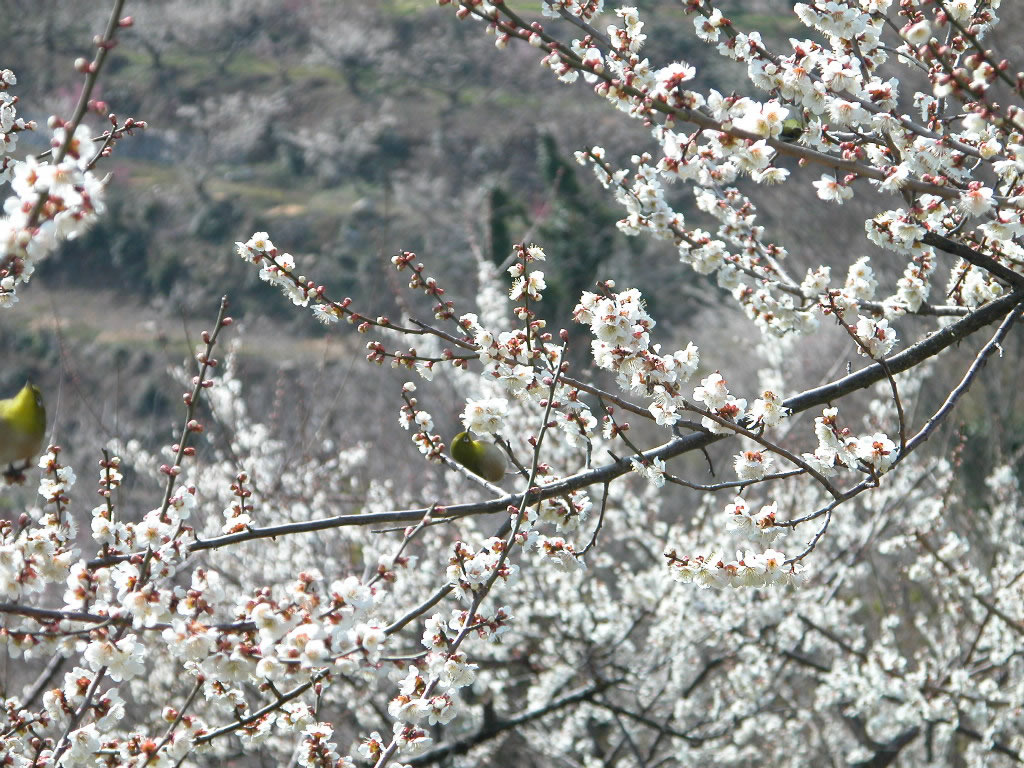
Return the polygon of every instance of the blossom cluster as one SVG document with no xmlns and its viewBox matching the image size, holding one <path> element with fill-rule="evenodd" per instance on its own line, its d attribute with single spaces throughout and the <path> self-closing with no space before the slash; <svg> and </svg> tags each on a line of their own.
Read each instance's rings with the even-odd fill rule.
<svg viewBox="0 0 1024 768">
<path fill-rule="evenodd" d="M 727 560 L 718 552 L 678 556 L 674 549 L 666 552 L 672 577 L 682 583 L 693 583 L 702 588 L 747 587 L 763 587 L 773 585 L 791 585 L 800 582 L 802 566 L 795 564 L 787 565 L 785 555 L 780 551 L 768 549 L 762 552 L 746 551 L 736 553 L 735 559 Z"/>
<path fill-rule="evenodd" d="M 660 161 L 638 154 L 634 173 L 610 169 L 599 146 L 577 157 L 593 164 L 599 180 L 613 191 L 628 213 L 619 226 L 630 235 L 642 231 L 678 243 L 682 259 L 700 273 L 718 272 L 718 284 L 729 290 L 756 322 L 774 333 L 815 329 L 814 292 L 788 278 L 783 265 L 785 250 L 763 242 L 750 199 L 726 185 L 745 173 L 761 184 L 787 181 L 791 170 L 776 164 L 781 153 L 817 164 L 835 156 L 845 172 L 824 172 L 812 183 L 820 200 L 840 204 L 850 199 L 861 178 L 890 193 L 916 185 L 920 200 L 913 208 L 884 211 L 865 222 L 869 239 L 911 258 L 898 292 L 881 304 L 887 320 L 918 310 L 930 291 L 928 276 L 935 262 L 935 246 L 922 244 L 925 234 L 955 232 L 972 218 L 980 220 L 967 239 L 990 245 L 1013 270 L 1021 261 L 1020 245 L 1012 241 L 1024 225 L 1019 200 L 1020 143 L 1013 131 L 1015 123 L 998 119 L 1001 108 L 986 95 L 1000 75 L 988 52 L 970 50 L 996 25 L 998 3 L 955 3 L 929 13 L 901 6 L 906 22 L 895 41 L 884 40 L 892 2 L 796 4 L 794 10 L 800 21 L 828 42 L 792 38 L 792 52 L 770 50 L 757 32 L 742 33 L 710 3 L 691 4 L 696 34 L 726 57 L 745 65 L 752 85 L 774 95 L 768 100 L 693 91 L 694 66 L 674 61 L 658 69 L 642 53 L 647 35 L 635 8 L 618 8 L 619 24 L 607 27 L 608 45 L 603 50 L 594 37 L 571 41 L 572 56 L 552 46 L 544 61 L 567 83 L 581 73 L 618 109 L 650 122 L 664 153 Z M 900 111 L 904 96 L 899 78 L 880 75 L 894 50 L 902 61 L 913 61 L 928 73 L 935 93 L 913 97 L 920 120 Z M 700 209 L 720 221 L 717 236 L 687 225 L 683 214 L 668 203 L 661 181 L 690 181 Z M 982 271 L 953 264 L 951 276 L 977 290 L 958 298 L 973 306 L 999 296 L 1000 286 Z M 966 113 L 940 119 L 938 101 L 952 93 L 966 99 Z M 550 11 L 590 19 L 593 8 L 551 2 Z M 971 178 L 980 163 L 988 166 L 998 181 L 994 186 Z M 868 136 L 852 154 L 844 141 Z M 797 143 L 783 134 L 789 122 L 794 125 Z M 955 35 L 946 48 L 937 43 L 947 31 Z M 696 132 L 681 131 L 676 122 L 696 124 Z M 657 110 L 670 117 L 652 120 Z"/>
<path fill-rule="evenodd" d="M 1022 271 L 1021 115 L 988 93 L 1004 69 L 980 45 L 996 22 L 997 1 L 797 3 L 795 13 L 811 34 L 778 53 L 704 1 L 687 3 L 696 36 L 744 69 L 757 95 L 694 91 L 697 69 L 683 60 L 654 64 L 644 56 L 649 32 L 636 8 L 622 8 L 599 30 L 602 0 L 545 0 L 543 22 L 522 24 L 509 5 L 466 1 L 458 13 L 484 19 L 501 48 L 517 37 L 543 50 L 543 62 L 564 83 L 582 79 L 619 111 L 649 124 L 658 148 L 631 158 L 632 171 L 613 168 L 601 147 L 580 154 L 626 210 L 619 229 L 672 243 L 672 257 L 714 280 L 770 342 L 756 390 L 745 371 L 701 373 L 697 345 L 663 354 L 641 293 L 607 281 L 581 296 L 573 318 L 590 329 L 593 366 L 615 382 L 615 393 L 569 355 L 569 333 L 553 333 L 537 312 L 548 285 L 540 247 L 517 245 L 507 275 L 483 264 L 477 312 L 460 312 L 410 251 L 393 258 L 445 326 L 364 317 L 309 278 L 260 231 L 235 251 L 290 300 L 330 326 L 344 316 L 362 331 L 377 330 L 368 358 L 416 370 L 429 385 L 403 384 L 400 419 L 427 460 L 441 461 L 444 443 L 425 404 L 439 390 L 460 393 L 450 418 L 482 436 L 499 436 L 518 465 L 508 495 L 449 514 L 444 505 L 464 488 L 457 474 L 411 470 L 401 483 L 383 475 L 380 447 L 319 442 L 305 456 L 250 414 L 229 365 L 213 387 L 210 348 L 201 350 L 179 442 L 155 456 L 138 446 L 100 463 L 98 506 L 75 516 L 75 473 L 52 447 L 40 460 L 42 505 L 0 525 L 0 574 L 6 651 L 34 666 L 48 665 L 48 686 L 0 708 L 0 753 L 24 765 L 212 765 L 245 757 L 310 766 L 384 765 L 442 748 L 453 765 L 478 765 L 495 734 L 516 725 L 515 745 L 586 762 L 608 754 L 645 763 L 747 765 L 768 760 L 804 764 L 991 762 L 1021 754 L 1024 686 L 1020 656 L 1020 492 L 1009 464 L 973 486 L 962 457 L 927 459 L 917 450 L 933 420 L 911 440 L 910 398 L 919 402 L 926 370 L 879 374 L 861 426 L 845 426 L 831 401 L 862 386 L 793 396 L 794 338 L 826 333 L 822 319 L 837 320 L 872 372 L 914 328 L 903 316 L 989 311 Z M 97 213 L 86 134 L 55 125 L 55 163 L 1 159 L 15 191 L 0 236 L 0 304 L 31 274 L 32 260 Z M 823 264 L 791 277 L 786 249 L 769 241 L 742 186 L 793 183 L 804 177 L 824 210 L 860 196 L 900 194 L 904 207 L 875 213 L 866 224 L 868 238 L 906 261 L 877 271 L 868 257 L 854 258 L 844 279 Z M 229 428 L 209 441 L 202 463 L 187 439 L 204 432 L 194 410 L 202 394 Z M 157 503 L 123 504 L 124 454 L 135 476 L 154 469 Z M 21 128 L 0 72 L 0 138 L 9 145 Z M 1010 314 L 949 399 L 955 402 L 1012 326 Z M 906 107 L 908 83 L 888 73 L 908 62 L 931 84 Z M 543 25 L 568 14 L 585 36 L 561 45 Z M 943 252 L 950 258 L 945 307 L 927 306 Z M 683 453 L 704 450 L 713 479 L 697 483 Z M 695 205 L 683 215 L 667 190 L 680 181 L 693 188 Z M 729 445 L 736 479 L 719 479 L 717 444 Z M 708 549 L 725 528 L 748 544 Z M 385 346 L 404 332 L 417 341 L 407 352 Z M 749 407 L 736 382 L 762 393 Z M 803 545 L 789 546 L 809 523 L 817 527 Z M 685 505 L 664 490 L 669 481 L 687 494 Z"/>
<path fill-rule="evenodd" d="M 260 267 L 259 278 L 276 287 L 296 306 L 307 307 L 310 301 L 310 288 L 303 279 L 293 274 L 296 263 L 294 257 L 290 253 L 279 252 L 270 239 L 266 232 L 256 232 L 245 242 L 236 242 L 235 246 L 237 255 L 244 260 Z M 324 322 L 330 322 L 337 319 L 328 306 L 324 309 L 317 310 L 319 319 Z"/>
<path fill-rule="evenodd" d="M 803 458 L 819 472 L 827 476 L 834 473 L 836 465 L 844 466 L 848 468 L 862 468 L 874 473 L 881 474 L 889 470 L 899 456 L 895 443 L 883 433 L 868 434 L 860 436 L 853 435 L 848 428 L 840 426 L 838 420 L 838 408 L 828 408 L 823 410 L 823 415 L 815 419 L 814 432 L 818 439 L 818 444 L 813 453 L 804 453 Z"/>
<path fill-rule="evenodd" d="M 16 117 L 15 102 L 7 90 L 17 82 L 13 73 L 7 69 L 0 71 L 0 182 L 9 181 L 11 194 L 3 201 L 3 214 L 0 218 L 0 308 L 9 308 L 18 301 L 17 291 L 20 285 L 29 282 L 39 261 L 54 251 L 62 241 L 74 238 L 86 231 L 104 211 L 104 183 L 91 169 L 96 153 L 88 126 L 78 125 L 69 136 L 69 129 L 57 120 L 52 123 L 51 153 L 49 159 L 41 160 L 31 155 L 21 160 L 13 157 L 19 131 L 34 130 L 36 125 Z"/>
<path fill-rule="evenodd" d="M 649 409 L 659 425 L 673 425 L 680 417 L 680 411 L 685 405 L 680 389 L 699 367 L 699 353 L 697 347 L 691 343 L 683 350 L 664 355 L 660 354 L 660 345 L 651 346 L 650 333 L 656 323 L 646 311 L 640 292 L 633 288 L 620 293 L 609 293 L 606 297 L 585 291 L 573 314 L 575 321 L 589 326 L 594 338 L 591 344 L 595 361 L 600 367 L 615 372 L 617 385 L 626 392 L 653 397 Z M 605 283 L 609 290 L 615 286 L 611 283 Z"/>
<path fill-rule="evenodd" d="M 458 593 L 468 603 L 495 579 L 499 578 L 505 582 L 514 581 L 519 571 L 519 566 L 508 561 L 505 540 L 493 537 L 484 542 L 481 548 L 475 551 L 459 540 L 454 544 L 452 554 L 448 560 L 447 575 L 449 583 L 454 585 Z"/>
</svg>

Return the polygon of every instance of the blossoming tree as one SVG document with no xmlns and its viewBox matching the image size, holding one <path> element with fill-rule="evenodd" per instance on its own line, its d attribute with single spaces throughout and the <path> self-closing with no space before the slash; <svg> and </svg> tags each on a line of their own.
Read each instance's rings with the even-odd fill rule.
<svg viewBox="0 0 1024 768">
<path fill-rule="evenodd" d="M 408 369 L 394 408 L 426 461 L 445 465 L 444 479 L 396 489 L 375 447 L 322 445 L 314 458 L 298 458 L 248 409 L 230 357 L 218 352 L 232 326 L 225 301 L 188 374 L 180 435 L 163 456 L 102 454 L 98 505 L 88 510 L 56 445 L 40 459 L 42 507 L 24 510 L 0 526 L 3 640 L 32 675 L 4 689 L 0 763 L 19 766 L 306 765 L 751 765 L 998 765 L 1024 762 L 1024 539 L 1013 460 L 989 467 L 984 482 L 968 487 L 959 450 L 921 450 L 1009 343 L 1024 300 L 1023 77 L 991 47 L 999 0 L 839 0 L 795 4 L 805 37 L 777 50 L 705 0 L 684 3 L 696 36 L 747 74 L 743 95 L 696 89 L 694 66 L 644 58 L 644 22 L 635 8 L 604 9 L 601 0 L 545 0 L 536 19 L 512 1 L 441 0 L 498 45 L 531 45 L 558 81 L 586 85 L 656 141 L 622 167 L 600 146 L 576 153 L 623 209 L 622 232 L 672 243 L 684 273 L 711 276 L 757 330 L 746 354 L 763 358 L 755 389 L 737 389 L 714 348 L 667 350 L 640 291 L 604 280 L 580 296 L 572 317 L 544 318 L 545 262 L 566 257 L 534 244 L 517 245 L 501 271 L 481 262 L 477 306 L 458 307 L 418 255 L 405 251 L 392 258 L 412 292 L 407 316 L 390 318 L 321 284 L 263 231 L 235 248 L 295 305 L 329 326 L 366 334 L 369 361 Z M 17 118 L 14 72 L 0 72 L 0 177 L 9 184 L 0 231 L 0 306 L 13 313 L 38 261 L 103 214 L 105 158 L 142 123 L 115 117 L 97 139 L 82 118 L 111 109 L 90 96 L 119 30 L 132 23 L 118 0 L 91 60 L 76 63 L 85 81 L 75 114 L 51 119 L 52 150 L 15 160 L 18 133 L 38 127 Z M 855 196 L 873 206 L 864 228 L 876 256 L 794 272 L 787 250 L 758 221 L 756 203 L 813 184 L 821 220 Z M 433 423 L 432 399 L 446 387 L 464 397 L 463 424 L 489 462 L 454 461 Z M 839 337 L 857 363 L 822 385 L 793 369 L 796 350 Z M 133 517 L 118 505 L 124 463 L 161 478 L 151 511 Z M 680 211 L 672 187 L 692 191 L 695 207 Z"/>
</svg>

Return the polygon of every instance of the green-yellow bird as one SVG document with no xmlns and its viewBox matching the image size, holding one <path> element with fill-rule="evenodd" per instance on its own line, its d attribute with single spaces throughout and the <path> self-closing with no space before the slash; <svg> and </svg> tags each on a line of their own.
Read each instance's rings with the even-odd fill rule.
<svg viewBox="0 0 1024 768">
<path fill-rule="evenodd" d="M 503 451 L 492 442 L 477 440 L 472 432 L 464 431 L 455 436 L 450 446 L 451 456 L 460 464 L 476 474 L 491 482 L 498 482 L 504 478 L 508 461 Z"/>
<path fill-rule="evenodd" d="M 797 141 L 803 133 L 805 129 L 803 122 L 795 118 L 789 118 L 784 121 L 779 137 L 780 140 L 787 143 L 793 143 Z"/>
<path fill-rule="evenodd" d="M 17 476 L 30 465 L 41 450 L 46 424 L 46 416 L 41 391 L 29 381 L 16 396 L 11 398 L 0 400 L 0 466 L 9 465 L 8 469 L 4 474 L 8 476 Z M 24 467 L 15 468 L 14 464 L 19 461 L 25 461 Z"/>
</svg>

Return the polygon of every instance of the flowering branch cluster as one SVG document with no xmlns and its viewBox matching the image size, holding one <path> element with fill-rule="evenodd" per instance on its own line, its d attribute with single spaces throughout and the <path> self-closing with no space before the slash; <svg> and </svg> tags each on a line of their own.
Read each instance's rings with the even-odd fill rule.
<svg viewBox="0 0 1024 768">
<path fill-rule="evenodd" d="M 228 318 L 226 299 L 188 374 L 181 428 L 166 451 L 106 450 L 100 463 L 99 504 L 84 513 L 73 497 L 75 474 L 53 445 L 40 461 L 42 505 L 0 525 L 0 601 L 5 648 L 41 673 L 0 709 L 0 752 L 21 766 L 213 765 L 254 754 L 267 763 L 377 768 L 396 763 L 512 764 L 493 745 L 513 727 L 525 748 L 585 765 L 784 762 L 854 764 L 1018 761 L 1024 755 L 1020 494 L 1011 459 L 971 488 L 962 447 L 936 458 L 919 451 L 1010 340 L 1024 302 L 1024 120 L 1018 103 L 1024 79 L 984 45 L 998 22 L 995 0 L 831 0 L 794 6 L 809 35 L 778 51 L 706 0 L 685 3 L 696 37 L 747 72 L 748 95 L 696 88 L 697 70 L 687 62 L 646 59 L 646 24 L 634 7 L 605 18 L 602 0 L 545 0 L 543 20 L 529 21 L 506 1 L 448 0 L 460 19 L 478 19 L 502 49 L 517 40 L 535 48 L 559 82 L 585 82 L 616 110 L 643 123 L 658 147 L 618 167 L 601 146 L 577 154 L 624 209 L 620 231 L 670 242 L 674 260 L 713 281 L 761 335 L 741 352 L 765 360 L 757 382 L 719 347 L 658 343 L 663 331 L 640 291 L 605 279 L 581 295 L 570 320 L 590 334 L 584 355 L 574 334 L 543 315 L 549 255 L 539 245 L 516 244 L 506 274 L 480 262 L 478 305 L 464 312 L 411 251 L 391 260 L 429 304 L 430 321 L 357 312 L 259 232 L 235 249 L 269 283 L 330 327 L 343 318 L 371 339 L 367 357 L 420 375 L 400 389 L 399 420 L 423 456 L 407 484 L 394 482 L 380 446 L 323 442 L 298 453 L 248 411 L 231 359 L 214 356 Z M 103 208 L 92 166 L 138 123 L 114 119 L 98 154 L 80 125 L 84 107 L 69 121 L 51 120 L 55 141 L 50 156 L 14 162 L 9 151 L 20 130 L 6 69 L 0 76 L 1 168 L 13 191 L 0 227 L 0 304 L 11 306 L 39 257 L 86 227 Z M 823 211 L 859 196 L 878 203 L 864 230 L 883 256 L 854 258 L 834 279 L 832 264 L 813 264 L 797 275 L 786 248 L 768 239 L 753 199 L 799 181 L 811 169 L 810 190 Z M 438 392 L 457 392 L 463 429 L 508 459 L 509 472 L 489 481 L 448 456 Z M 825 349 L 829 339 L 864 366 L 823 385 L 807 384 L 795 365 L 797 345 Z M 153 509 L 137 515 L 120 498 L 127 469 L 155 480 Z M 80 62 L 89 92 L 122 21 L 120 0 L 93 62 Z M 964 369 L 936 407 L 924 384 L 955 364 Z M 935 362 L 995 324 L 968 363 Z M 693 190 L 695 205 L 685 209 L 672 195 L 677 182 Z M 946 281 L 942 303 L 929 303 L 939 279 Z M 895 75 L 908 67 L 926 91 Z"/>
<path fill-rule="evenodd" d="M 96 151 L 89 129 L 81 123 L 88 110 L 106 115 L 106 104 L 90 98 L 109 51 L 115 46 L 117 29 L 132 25 L 132 18 L 119 16 L 125 0 L 115 2 L 105 33 L 96 39 L 96 54 L 92 62 L 80 58 L 75 64 L 76 70 L 84 74 L 85 79 L 74 114 L 70 120 L 50 119 L 51 150 L 43 155 L 17 160 L 13 157 L 19 132 L 37 129 L 35 124 L 16 117 L 17 98 L 8 93 L 18 80 L 10 69 L 0 70 L 0 182 L 9 182 L 13 195 L 5 199 L 0 224 L 0 308 L 11 307 L 18 301 L 17 288 L 29 281 L 39 260 L 55 250 L 61 241 L 72 239 L 87 230 L 104 211 L 104 182 L 91 171 L 97 158 L 108 153 L 116 140 L 147 124 L 130 118 L 118 127 L 116 115 L 110 114 L 112 129 L 101 136 L 102 144 Z"/>
</svg>

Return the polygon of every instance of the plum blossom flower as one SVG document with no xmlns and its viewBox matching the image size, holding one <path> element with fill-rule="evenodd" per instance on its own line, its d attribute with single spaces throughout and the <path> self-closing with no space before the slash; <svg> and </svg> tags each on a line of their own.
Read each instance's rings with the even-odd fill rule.
<svg viewBox="0 0 1024 768">
<path fill-rule="evenodd" d="M 885 472 L 890 468 L 897 457 L 896 444 L 882 433 L 877 433 L 873 435 L 864 436 L 857 439 L 854 451 L 858 459 L 862 461 L 880 474 Z"/>
<path fill-rule="evenodd" d="M 763 479 L 771 470 L 772 460 L 770 456 L 760 451 L 742 451 L 734 456 L 734 468 L 739 479 L 745 481 L 755 481 Z"/>
<path fill-rule="evenodd" d="M 726 21 L 724 18 L 720 9 L 716 8 L 706 17 L 700 14 L 695 14 L 694 21 L 694 25 L 697 36 L 705 42 L 714 42 L 718 40 L 722 27 Z"/>
<path fill-rule="evenodd" d="M 993 191 L 979 182 L 972 182 L 960 198 L 958 206 L 965 214 L 976 217 L 982 216 L 994 208 Z"/>
<path fill-rule="evenodd" d="M 697 402 L 703 402 L 711 411 L 722 407 L 726 404 L 729 394 L 725 378 L 717 372 L 710 375 L 701 381 L 701 385 L 695 388 L 693 396 Z"/>
<path fill-rule="evenodd" d="M 113 681 L 118 682 L 132 678 L 142 673 L 145 667 L 143 661 L 147 650 L 142 644 L 138 643 L 135 635 L 130 634 L 115 643 L 106 639 L 98 639 L 90 642 L 83 653 L 83 657 L 94 671 L 106 667 L 107 673 Z"/>
<path fill-rule="evenodd" d="M 841 183 L 833 176 L 829 174 L 822 174 L 819 180 L 812 183 L 819 198 L 823 200 L 840 204 L 853 197 L 853 189 L 849 186 Z"/>
<path fill-rule="evenodd" d="M 631 461 L 631 469 L 649 481 L 654 487 L 659 488 L 663 487 L 665 482 L 665 462 L 658 458 L 643 461 L 633 458 Z"/>
<path fill-rule="evenodd" d="M 784 406 L 781 397 L 769 390 L 765 390 L 760 398 L 756 399 L 750 410 L 751 418 L 769 428 L 777 426 L 789 415 L 789 410 Z"/>
<path fill-rule="evenodd" d="M 861 316 L 856 324 L 856 336 L 863 346 L 859 351 L 873 359 L 879 359 L 888 354 L 896 343 L 896 334 L 894 329 L 889 326 L 887 319 L 870 318 Z"/>
<path fill-rule="evenodd" d="M 495 434 L 501 431 L 507 410 L 508 402 L 505 398 L 492 398 L 479 400 L 468 400 L 461 418 L 463 424 L 466 429 L 481 435 L 486 434 Z"/>
</svg>

